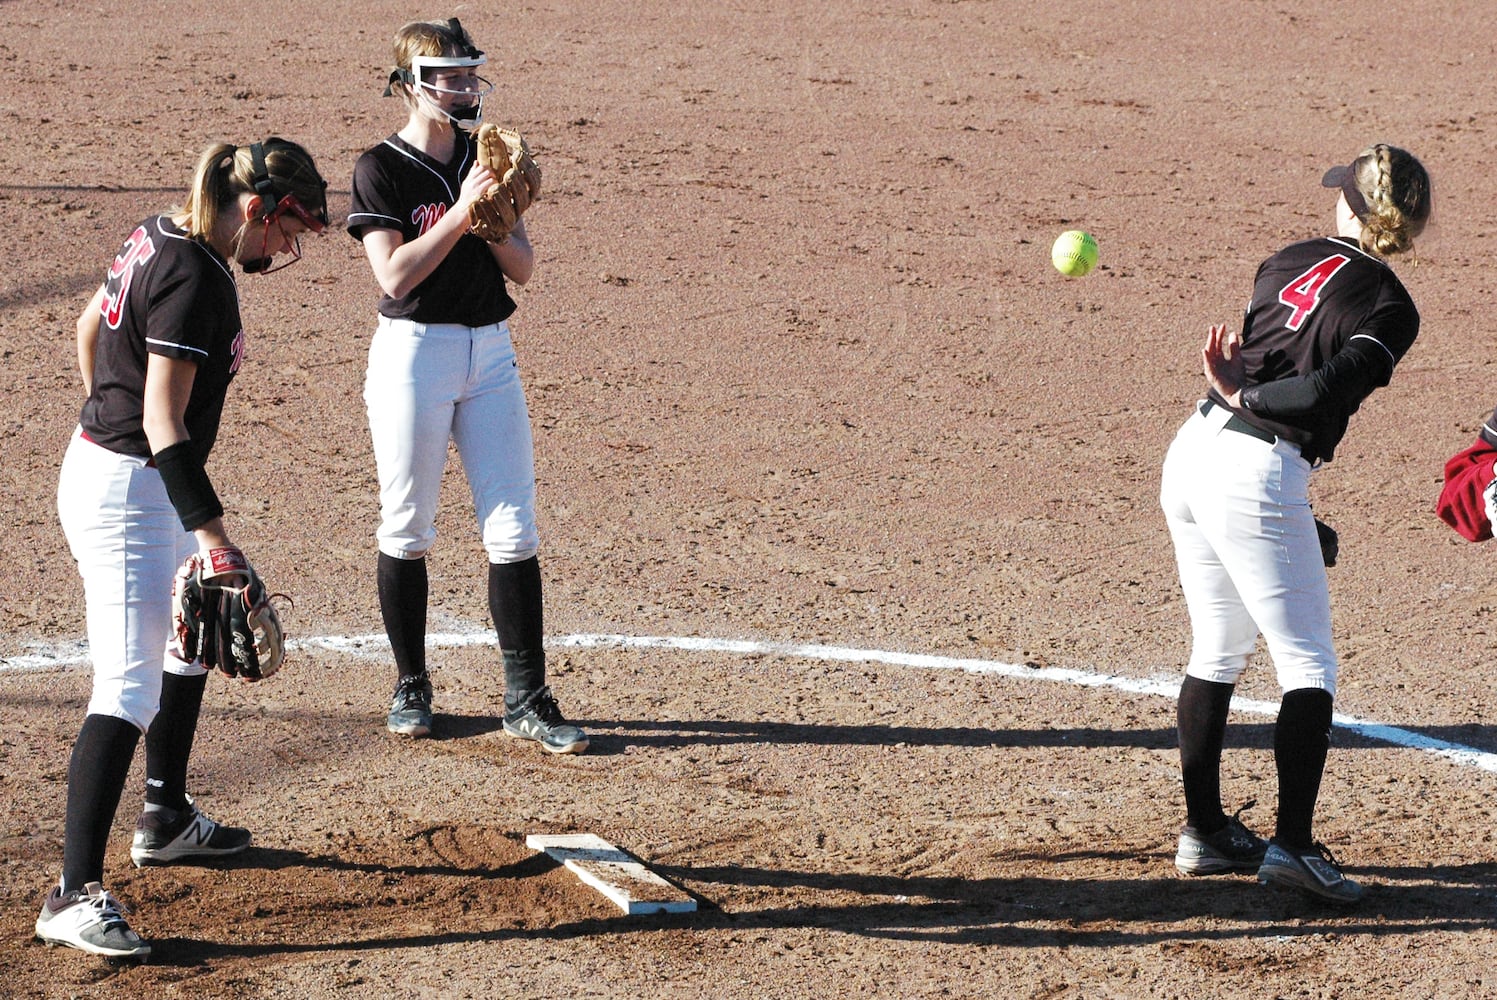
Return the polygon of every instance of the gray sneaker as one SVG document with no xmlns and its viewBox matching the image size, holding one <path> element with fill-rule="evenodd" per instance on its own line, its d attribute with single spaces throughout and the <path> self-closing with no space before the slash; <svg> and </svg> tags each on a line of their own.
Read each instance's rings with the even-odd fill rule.
<svg viewBox="0 0 1497 1000">
<path fill-rule="evenodd" d="M 1175 861 L 1176 867 L 1185 875 L 1198 876 L 1239 872 L 1250 873 L 1258 871 L 1263 861 L 1268 845 L 1266 841 L 1253 833 L 1241 821 L 1238 814 L 1228 819 L 1225 827 L 1209 835 L 1202 835 L 1194 827 L 1185 826 L 1180 833 Z"/>
<path fill-rule="evenodd" d="M 504 733 L 512 737 L 538 741 L 549 752 L 559 754 L 583 753 L 589 745 L 589 738 L 581 728 L 568 723 L 561 713 L 548 685 L 533 693 L 513 708 L 506 708 L 503 724 Z"/>
<path fill-rule="evenodd" d="M 395 689 L 387 722 L 387 729 L 394 734 L 416 737 L 428 736 L 432 727 L 432 687 L 427 672 L 401 678 Z"/>
<path fill-rule="evenodd" d="M 200 860 L 237 854 L 248 848 L 253 838 L 249 830 L 219 824 L 202 813 L 188 796 L 185 810 L 143 812 L 138 819 L 130 852 L 133 863 L 138 867 L 170 864 L 186 860 Z"/>
<path fill-rule="evenodd" d="M 35 924 L 35 935 L 49 946 L 67 946 L 118 961 L 145 961 L 151 950 L 150 945 L 131 929 L 124 918 L 122 905 L 97 882 L 90 882 L 82 889 L 63 894 L 60 885 L 52 889 L 45 900 Z"/>
<path fill-rule="evenodd" d="M 1363 893 L 1362 885 L 1342 875 L 1339 863 L 1324 844 L 1317 842 L 1310 848 L 1292 849 L 1271 841 L 1258 872 L 1259 881 L 1266 884 L 1272 883 L 1294 887 L 1318 898 L 1341 904 L 1350 904 L 1359 901 Z"/>
</svg>

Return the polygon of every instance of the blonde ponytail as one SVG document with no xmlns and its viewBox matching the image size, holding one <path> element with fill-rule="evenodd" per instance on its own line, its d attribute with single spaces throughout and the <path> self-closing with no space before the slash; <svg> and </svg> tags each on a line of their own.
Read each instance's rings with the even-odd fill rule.
<svg viewBox="0 0 1497 1000">
<path fill-rule="evenodd" d="M 185 205 L 172 211 L 174 222 L 181 227 L 192 237 L 205 237 L 213 232 L 221 206 L 248 187 L 243 184 L 235 185 L 235 171 L 237 147 L 228 143 L 216 143 L 203 152 L 197 164 Z"/>
<path fill-rule="evenodd" d="M 206 238 L 212 234 L 222 211 L 244 193 L 256 193 L 256 165 L 251 146 L 241 146 L 220 142 L 208 147 L 199 158 L 185 204 L 170 211 L 173 221 L 193 237 Z M 326 221 L 326 183 L 318 171 L 310 154 L 298 144 L 278 137 L 270 137 L 261 143 L 272 203 L 264 206 L 263 211 L 268 213 L 275 207 L 274 200 L 292 193 L 308 212 Z"/>
</svg>

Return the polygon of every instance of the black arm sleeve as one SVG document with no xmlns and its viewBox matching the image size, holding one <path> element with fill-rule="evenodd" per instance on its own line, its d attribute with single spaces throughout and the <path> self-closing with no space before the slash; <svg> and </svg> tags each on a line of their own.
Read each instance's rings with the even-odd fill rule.
<svg viewBox="0 0 1497 1000">
<path fill-rule="evenodd" d="M 1308 416 L 1320 411 L 1329 402 L 1346 412 L 1352 412 L 1377 388 L 1388 385 L 1395 361 L 1379 342 L 1370 338 L 1354 338 L 1325 364 L 1308 374 L 1249 387 L 1241 391 L 1241 405 L 1250 412 L 1270 418 L 1291 418 Z"/>
<path fill-rule="evenodd" d="M 183 440 L 154 453 L 153 458 L 160 473 L 168 495 L 186 531 L 190 531 L 223 514 L 224 510 L 216 494 L 202 462 L 198 457 L 190 440 Z"/>
</svg>

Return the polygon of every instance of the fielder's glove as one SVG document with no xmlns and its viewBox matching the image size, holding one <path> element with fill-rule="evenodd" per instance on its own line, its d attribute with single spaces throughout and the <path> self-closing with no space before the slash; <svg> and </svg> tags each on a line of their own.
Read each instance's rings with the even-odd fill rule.
<svg viewBox="0 0 1497 1000">
<path fill-rule="evenodd" d="M 522 136 L 513 131 L 485 123 L 476 130 L 473 136 L 477 160 L 491 171 L 499 183 L 469 205 L 469 219 L 472 232 L 491 243 L 504 243 L 520 217 L 540 195 L 541 172 Z"/>
<path fill-rule="evenodd" d="M 216 642 L 218 601 L 204 593 L 201 575 L 203 561 L 201 555 L 194 553 L 188 557 L 176 571 L 172 587 L 173 653 L 188 664 L 200 660 L 206 667 L 216 664 Z"/>
<path fill-rule="evenodd" d="M 1332 567 L 1336 565 L 1339 551 L 1339 539 L 1338 534 L 1331 526 L 1315 517 L 1315 524 L 1325 567 Z"/>
<path fill-rule="evenodd" d="M 257 680 L 274 675 L 284 660 L 284 634 L 276 611 L 261 579 L 238 548 L 216 548 L 205 554 L 191 554 L 178 570 L 174 579 L 172 602 L 176 655 L 189 663 L 199 659 L 205 667 L 215 667 L 228 676 Z"/>
</svg>

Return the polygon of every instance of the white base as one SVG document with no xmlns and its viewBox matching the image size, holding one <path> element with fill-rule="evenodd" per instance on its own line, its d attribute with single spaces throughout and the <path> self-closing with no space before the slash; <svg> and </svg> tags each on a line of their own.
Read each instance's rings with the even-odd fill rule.
<svg viewBox="0 0 1497 1000">
<path fill-rule="evenodd" d="M 568 835 L 527 835 L 526 844 L 531 849 L 544 852 L 578 875 L 581 880 L 597 889 L 631 915 L 665 912 L 694 912 L 697 907 L 696 900 L 649 869 L 626 852 L 593 834 L 572 834 Z"/>
</svg>

